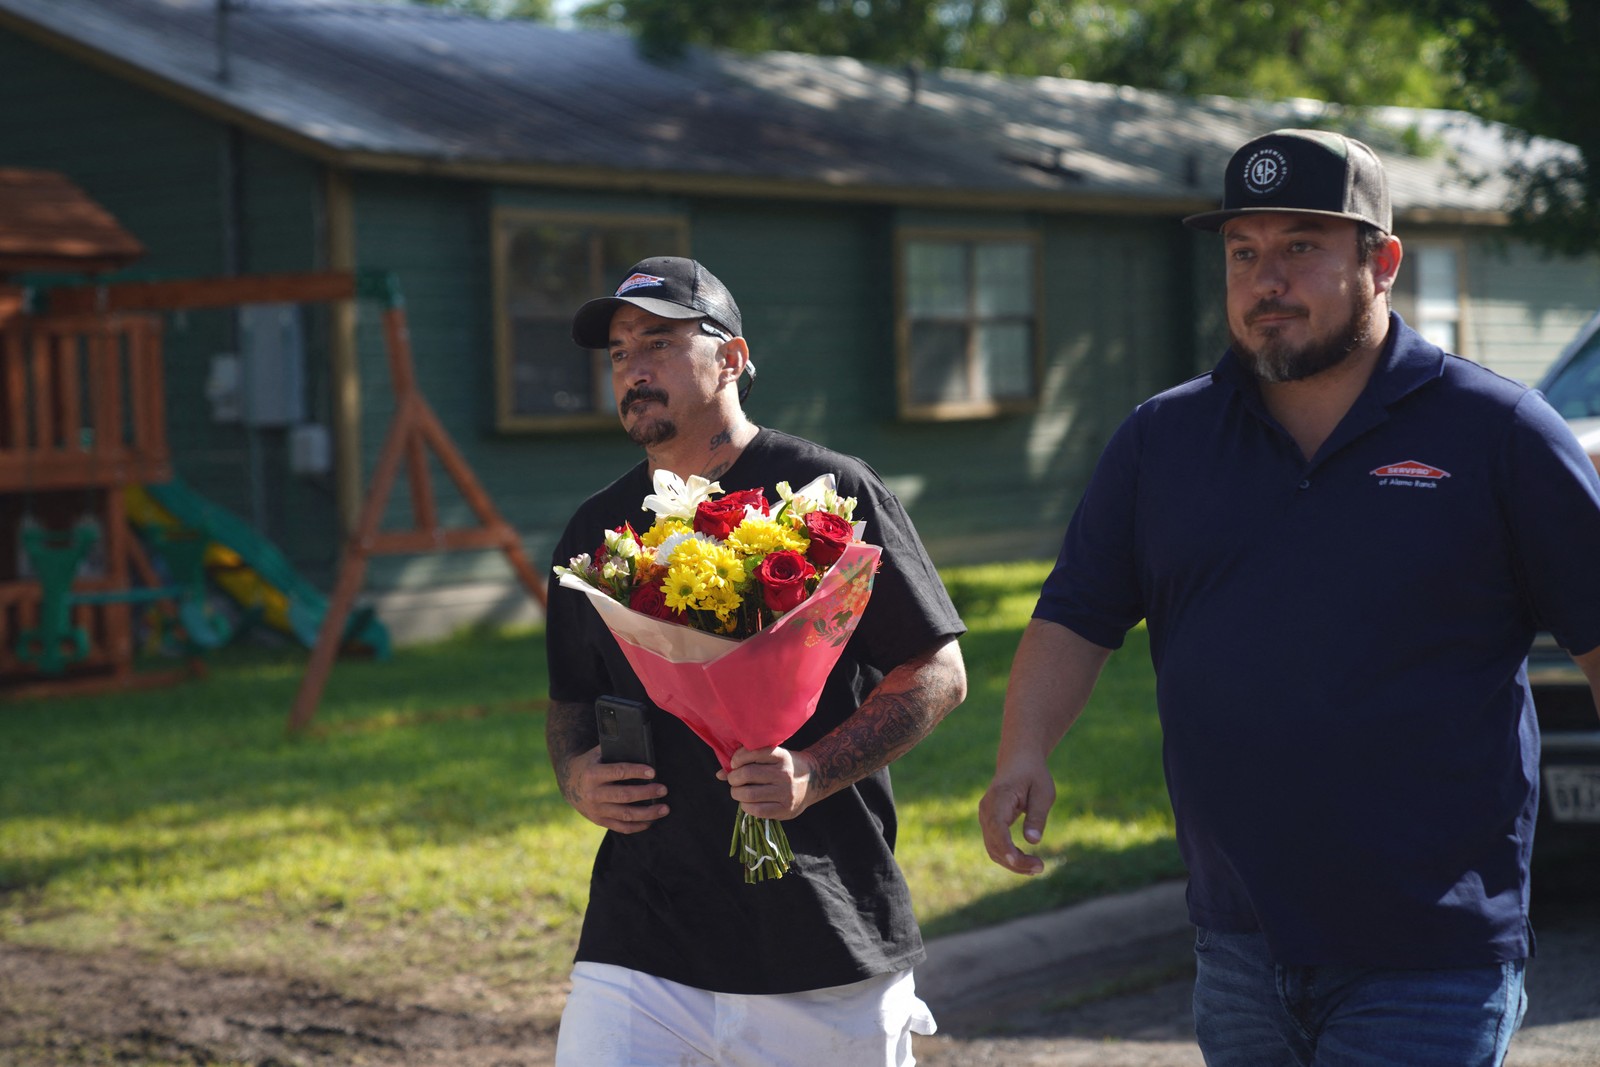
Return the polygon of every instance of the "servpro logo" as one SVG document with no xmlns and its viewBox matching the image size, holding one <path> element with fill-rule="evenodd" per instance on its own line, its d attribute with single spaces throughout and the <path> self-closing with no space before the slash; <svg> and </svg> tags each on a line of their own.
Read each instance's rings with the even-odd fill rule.
<svg viewBox="0 0 1600 1067">
<path fill-rule="evenodd" d="M 1437 488 L 1441 481 L 1451 477 L 1450 473 L 1438 467 L 1413 460 L 1378 467 L 1369 473 L 1379 479 L 1378 485 L 1432 489 Z"/>
</svg>

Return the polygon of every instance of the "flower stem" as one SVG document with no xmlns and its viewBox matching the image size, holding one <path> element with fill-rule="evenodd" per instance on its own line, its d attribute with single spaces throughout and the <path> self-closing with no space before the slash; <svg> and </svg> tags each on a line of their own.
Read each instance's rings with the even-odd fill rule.
<svg viewBox="0 0 1600 1067">
<path fill-rule="evenodd" d="M 744 869 L 744 880 L 748 884 L 772 878 L 781 878 L 791 867 L 794 855 L 781 821 L 751 816 L 741 808 L 737 814 L 729 852 L 730 858 L 739 859 Z"/>
</svg>

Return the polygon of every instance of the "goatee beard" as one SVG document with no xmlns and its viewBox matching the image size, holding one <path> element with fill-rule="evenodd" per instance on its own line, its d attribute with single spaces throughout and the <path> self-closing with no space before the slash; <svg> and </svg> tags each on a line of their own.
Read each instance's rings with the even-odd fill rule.
<svg viewBox="0 0 1600 1067">
<path fill-rule="evenodd" d="M 664 416 L 653 420 L 645 420 L 625 429 L 632 442 L 642 447 L 658 445 L 674 438 L 678 429 L 671 418 Z M 636 402 L 646 400 L 658 402 L 664 407 L 669 399 L 665 391 L 647 388 L 629 389 L 618 403 L 619 411 L 624 417 Z"/>
<path fill-rule="evenodd" d="M 1351 314 L 1343 327 L 1325 340 L 1314 340 L 1298 348 L 1276 337 L 1270 337 L 1258 347 L 1252 348 L 1236 333 L 1230 331 L 1232 347 L 1238 357 L 1260 382 L 1271 383 L 1300 381 L 1337 366 L 1371 341 L 1373 297 L 1360 292 L 1352 298 Z M 1281 312 L 1288 307 L 1273 301 L 1261 301 L 1245 317 L 1246 326 L 1258 315 Z"/>
<path fill-rule="evenodd" d="M 675 437 L 677 433 L 676 425 L 671 419 L 662 418 L 657 420 L 636 424 L 626 430 L 631 442 L 642 447 L 649 447 L 663 443 Z"/>
</svg>

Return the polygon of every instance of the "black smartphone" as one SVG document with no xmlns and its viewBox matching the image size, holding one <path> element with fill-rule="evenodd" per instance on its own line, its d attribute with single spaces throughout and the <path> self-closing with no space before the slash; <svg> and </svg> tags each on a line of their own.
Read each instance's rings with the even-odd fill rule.
<svg viewBox="0 0 1600 1067">
<path fill-rule="evenodd" d="M 639 763 L 655 766 L 655 758 L 652 735 L 644 704 L 638 701 L 612 696 L 601 696 L 596 700 L 595 709 L 601 752 L 601 763 Z"/>
</svg>

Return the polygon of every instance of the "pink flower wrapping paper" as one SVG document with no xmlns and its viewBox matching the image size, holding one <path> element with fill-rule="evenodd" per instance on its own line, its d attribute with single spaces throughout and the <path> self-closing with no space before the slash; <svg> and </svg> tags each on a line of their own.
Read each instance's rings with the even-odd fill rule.
<svg viewBox="0 0 1600 1067">
<path fill-rule="evenodd" d="M 597 610 L 656 705 L 678 717 L 715 751 L 725 771 L 735 749 L 776 746 L 794 734 L 813 714 L 824 683 L 866 608 L 882 549 L 860 542 L 850 545 L 806 600 L 762 631 L 744 640 L 733 640 L 635 612 L 573 575 L 562 575 L 561 585 L 584 593 Z"/>
<path fill-rule="evenodd" d="M 573 574 L 560 575 L 560 585 L 587 595 L 655 704 L 680 719 L 713 749 L 723 769 L 728 771 L 732 754 L 739 748 L 756 749 L 780 745 L 802 727 L 814 712 L 825 683 L 867 606 L 882 549 L 859 541 L 849 545 L 807 599 L 760 632 L 739 641 L 635 612 Z M 730 853 L 744 863 L 747 882 L 782 876 L 793 856 L 777 820 L 755 819 L 740 810 Z"/>
</svg>

